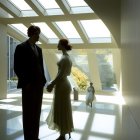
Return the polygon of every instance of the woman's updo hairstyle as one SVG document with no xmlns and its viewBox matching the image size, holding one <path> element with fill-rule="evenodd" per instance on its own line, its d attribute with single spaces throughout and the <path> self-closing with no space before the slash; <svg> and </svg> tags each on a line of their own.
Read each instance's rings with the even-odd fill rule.
<svg viewBox="0 0 140 140">
<path fill-rule="evenodd" d="M 37 33 L 41 34 L 40 33 L 41 31 L 39 27 L 37 26 L 32 25 L 28 28 L 27 33 L 29 38 L 30 37 Z"/>
<path fill-rule="evenodd" d="M 66 39 L 60 39 L 59 42 L 67 51 L 70 51 L 72 48 L 71 44 L 70 46 L 68 40 Z"/>
</svg>

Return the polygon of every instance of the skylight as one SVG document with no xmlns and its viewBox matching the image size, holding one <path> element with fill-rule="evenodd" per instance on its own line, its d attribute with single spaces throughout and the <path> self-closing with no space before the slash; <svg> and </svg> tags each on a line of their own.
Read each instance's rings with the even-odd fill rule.
<svg viewBox="0 0 140 140">
<path fill-rule="evenodd" d="M 101 20 L 81 20 L 80 22 L 83 27 L 83 28 L 85 31 L 91 43 L 100 43 L 107 42 L 111 42 L 111 37 L 110 32 L 105 25 Z"/>
<path fill-rule="evenodd" d="M 25 25 L 21 24 L 10 24 L 10 26 L 15 27 L 13 28 L 19 31 L 17 32 L 20 32 L 26 36 L 27 36 L 27 27 Z"/>
<path fill-rule="evenodd" d="M 32 10 L 32 8 L 23 0 L 8 0 L 15 5 L 18 9 L 23 10 Z"/>
<path fill-rule="evenodd" d="M 44 22 L 39 22 L 37 23 L 32 23 L 35 25 L 40 27 L 41 31 L 42 34 L 47 38 L 48 38 L 51 43 L 55 43 L 58 42 L 58 37 L 56 35 L 48 25 Z"/>
<path fill-rule="evenodd" d="M 0 10 L 0 17 L 13 18 L 13 16 L 11 15 L 3 9 L 1 7 Z"/>
<path fill-rule="evenodd" d="M 46 15 L 60 15 L 64 14 L 57 3 L 56 2 L 55 0 L 46 0 L 48 1 L 42 0 L 37 0 L 42 6 L 46 11 Z"/>
<path fill-rule="evenodd" d="M 112 46 L 115 40 L 110 40 L 113 38 L 112 37 L 109 31 L 105 25 L 98 17 L 94 12 L 88 5 L 86 0 L 29 0 L 31 1 L 25 0 L 2 0 L 0 10 L 0 17 L 1 17 L 3 21 L 1 22 L 11 25 L 12 28 L 14 28 L 14 31 L 20 33 L 23 35 L 23 39 L 25 39 L 25 34 L 27 38 L 27 30 L 26 26 L 30 26 L 31 24 L 35 24 L 41 28 L 41 33 L 40 38 L 43 44 L 42 46 L 46 44 L 47 43 L 53 47 L 58 42 L 60 38 L 67 38 L 77 49 L 82 48 L 93 48 L 93 43 L 100 43 L 100 45 L 98 44 L 94 44 L 96 49 L 97 46 L 103 45 L 100 47 L 106 47 Z M 19 40 L 21 40 L 21 36 L 20 35 Z M 3 19 L 5 18 L 9 18 L 9 20 L 7 19 Z M 13 30 L 9 30 L 9 32 L 13 31 Z M 108 44 L 110 42 L 109 46 L 107 46 Z M 33 16 L 37 16 L 38 17 L 33 17 Z M 21 23 L 23 24 L 18 24 Z M 18 40 L 18 35 L 17 38 Z"/>
<path fill-rule="evenodd" d="M 75 14 L 82 13 L 93 13 L 93 11 L 87 4 L 84 0 L 66 0 L 70 9 L 70 12 Z"/>
<path fill-rule="evenodd" d="M 55 22 L 57 25 L 63 32 L 66 36 L 66 37 L 71 38 L 80 38 L 80 37 L 74 26 L 71 21 L 61 21 L 59 22 Z"/>
<path fill-rule="evenodd" d="M 9 2 L 10 2 L 17 8 L 21 11 L 21 14 L 18 16 L 24 17 L 37 16 L 38 16 L 35 11 L 33 11 L 31 7 L 24 1 L 26 0 L 9 0 Z"/>
<path fill-rule="evenodd" d="M 38 0 L 38 2 L 40 2 L 42 6 L 46 9 L 51 9 L 60 8 L 58 4 L 57 4 L 55 0 L 46 0 L 48 1 L 42 0 Z"/>
<path fill-rule="evenodd" d="M 58 29 L 62 31 L 60 32 L 64 35 L 63 36 L 67 37 L 70 41 L 72 43 L 77 43 L 75 42 L 79 43 L 83 43 L 82 42 L 81 38 L 74 26 L 71 21 L 58 21 L 60 22 L 55 22 L 55 24 L 56 24 Z"/>
<path fill-rule="evenodd" d="M 45 22 L 41 22 L 39 23 L 32 23 L 35 25 L 40 27 L 42 33 L 48 38 L 58 38 L 55 34 Z"/>
<path fill-rule="evenodd" d="M 67 1 L 71 7 L 77 7 L 88 6 L 86 2 L 83 0 L 67 0 Z"/>
</svg>

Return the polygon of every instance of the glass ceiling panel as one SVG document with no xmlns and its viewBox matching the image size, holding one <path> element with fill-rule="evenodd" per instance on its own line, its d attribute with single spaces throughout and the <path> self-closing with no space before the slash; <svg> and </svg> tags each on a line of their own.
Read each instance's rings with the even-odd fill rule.
<svg viewBox="0 0 140 140">
<path fill-rule="evenodd" d="M 62 32 L 64 33 L 67 38 L 81 38 L 80 35 L 79 35 L 71 21 L 61 21 L 59 22 L 55 22 Z"/>
<path fill-rule="evenodd" d="M 71 13 L 76 14 L 77 14 L 80 13 L 78 14 L 83 13 L 94 13 L 90 7 L 75 7 L 71 8 Z"/>
<path fill-rule="evenodd" d="M 96 37 L 110 37 L 110 33 L 106 26 L 105 25 L 101 20 L 82 20 L 80 21 L 86 32 L 89 38 Z"/>
<path fill-rule="evenodd" d="M 67 0 L 67 2 L 71 10 L 69 11 L 72 13 L 78 14 L 79 13 L 93 13 L 93 11 L 87 4 L 84 0 Z"/>
<path fill-rule="evenodd" d="M 45 15 L 64 15 L 63 11 L 60 9 L 46 9 L 46 11 Z"/>
<path fill-rule="evenodd" d="M 23 0 L 8 0 L 15 5 L 15 6 L 21 10 L 32 10 L 32 8 Z"/>
<path fill-rule="evenodd" d="M 37 0 L 42 6 L 42 8 L 43 6 L 46 11 L 46 15 L 63 15 L 64 14 L 55 0 L 47 0 L 47 2 L 44 0 Z"/>
<path fill-rule="evenodd" d="M 83 0 L 67 0 L 68 4 L 69 2 L 70 7 L 77 7 L 88 6 L 86 2 Z"/>
<path fill-rule="evenodd" d="M 111 42 L 111 36 L 110 32 L 104 23 L 100 20 L 81 20 L 80 22 L 83 27 L 85 31 L 91 42 L 98 43 L 107 42 Z"/>
<path fill-rule="evenodd" d="M 40 27 L 42 33 L 45 37 L 50 39 L 55 38 L 53 39 L 58 39 L 58 37 L 56 35 L 51 29 L 45 22 L 40 22 L 36 23 L 32 23 L 35 25 Z"/>
<path fill-rule="evenodd" d="M 27 27 L 25 25 L 21 24 L 10 24 L 11 26 L 15 28 L 15 29 L 19 31 L 26 36 L 27 36 Z"/>
<path fill-rule="evenodd" d="M 27 11 L 23 11 L 21 12 L 21 16 L 25 17 L 38 16 L 33 10 L 29 10 Z"/>
<path fill-rule="evenodd" d="M 10 2 L 21 11 L 21 14 L 18 16 L 24 17 L 37 16 L 38 16 L 35 11 L 33 11 L 31 7 L 23 0 L 9 0 L 9 2 Z"/>
<path fill-rule="evenodd" d="M 55 0 L 46 0 L 48 1 L 44 0 L 36 0 L 41 3 L 42 6 L 46 9 L 51 9 L 60 8 L 58 4 L 57 4 Z"/>
<path fill-rule="evenodd" d="M 0 7 L 0 17 L 9 18 L 13 18 L 13 16 L 8 13 Z"/>
<path fill-rule="evenodd" d="M 28 29 L 25 25 L 21 24 L 9 24 L 9 26 L 10 26 L 16 30 L 18 32 L 26 37 L 29 37 L 27 35 L 27 31 Z M 38 41 L 37 44 L 42 44 L 42 43 Z"/>
</svg>

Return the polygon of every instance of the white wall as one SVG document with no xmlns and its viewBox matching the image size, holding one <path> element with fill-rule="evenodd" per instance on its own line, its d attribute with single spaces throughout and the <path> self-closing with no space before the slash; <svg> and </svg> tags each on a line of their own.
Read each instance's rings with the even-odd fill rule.
<svg viewBox="0 0 140 140">
<path fill-rule="evenodd" d="M 95 8 L 96 13 L 106 24 L 110 30 L 118 44 L 120 44 L 120 48 L 121 56 L 121 61 L 122 83 L 122 93 L 125 99 L 126 103 L 127 104 L 123 106 L 122 117 L 122 140 L 140 140 L 140 9 L 140 0 L 105 0 L 107 1 L 99 0 L 93 0 L 95 1 L 86 0 L 94 10 Z M 120 4 L 119 6 L 119 2 L 121 2 Z M 118 31 L 120 30 L 121 32 Z M 120 43 L 119 41 L 120 38 Z"/>
<path fill-rule="evenodd" d="M 0 24 L 0 99 L 6 98 L 7 92 L 7 44 L 6 46 L 7 41 L 6 38 L 7 34 L 6 30 L 7 32 L 7 27 L 4 25 Z"/>
<path fill-rule="evenodd" d="M 121 30 L 121 42 L 122 46 L 121 46 L 122 66 L 122 87 L 123 95 L 125 98 L 126 102 L 126 106 L 123 107 L 123 125 L 122 123 L 123 128 L 123 132 L 125 139 L 130 140 L 139 140 L 140 138 L 140 9 L 140 1 L 138 0 L 123 0 L 122 3 L 122 9 Z"/>
</svg>

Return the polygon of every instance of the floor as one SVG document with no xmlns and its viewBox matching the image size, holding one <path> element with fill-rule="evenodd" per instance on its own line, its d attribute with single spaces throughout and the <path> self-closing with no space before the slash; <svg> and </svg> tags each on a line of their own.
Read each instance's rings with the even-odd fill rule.
<svg viewBox="0 0 140 140">
<path fill-rule="evenodd" d="M 92 108 L 88 106 L 85 105 L 85 95 L 81 94 L 83 95 L 79 95 L 79 99 L 78 101 L 74 101 L 73 99 L 73 95 L 71 95 L 71 101 L 73 112 L 73 119 L 74 123 L 75 131 L 71 133 L 72 138 L 69 140 L 121 140 L 121 111 L 123 103 L 123 99 L 119 96 L 106 96 L 102 94 L 98 94 L 96 95 L 96 99 L 93 103 L 93 107 Z M 21 93 L 19 92 L 16 92 L 12 93 L 8 93 L 8 95 L 7 99 L 0 100 L 0 140 L 24 140 L 23 135 L 22 128 L 22 124 Z M 58 137 L 59 133 L 53 130 L 48 129 L 47 125 L 45 121 L 46 118 L 50 109 L 50 108 L 52 101 L 52 94 L 44 93 L 41 118 L 40 131 L 40 140 L 54 140 Z M 68 140 L 68 135 L 66 135 L 67 140 Z"/>
</svg>

